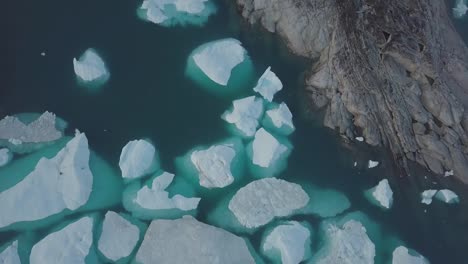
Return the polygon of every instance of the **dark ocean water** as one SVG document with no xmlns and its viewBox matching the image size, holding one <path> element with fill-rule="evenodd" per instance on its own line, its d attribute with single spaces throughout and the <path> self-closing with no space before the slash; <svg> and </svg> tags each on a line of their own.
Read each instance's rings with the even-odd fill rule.
<svg viewBox="0 0 468 264">
<path fill-rule="evenodd" d="M 93 0 L 72 1 L 42 0 L 6 1 L 7 19 L 6 45 L 8 50 L 3 52 L 8 66 L 0 92 L 0 117 L 17 113 L 52 111 L 69 122 L 70 135 L 75 127 L 86 133 L 92 148 L 117 168 L 121 148 L 130 140 L 137 138 L 150 138 L 159 150 L 164 170 L 174 171 L 174 159 L 195 146 L 211 144 L 229 136 L 219 116 L 231 105 L 231 99 L 215 97 L 201 89 L 184 75 L 186 60 L 192 50 L 205 42 L 230 37 L 240 39 L 254 63 L 257 78 L 270 65 L 286 86 L 276 99 L 287 102 L 293 113 L 297 131 L 290 137 L 294 147 L 288 168 L 280 177 L 293 181 L 305 181 L 344 192 L 351 199 L 352 209 L 363 211 L 389 231 L 396 234 L 411 248 L 415 249 L 434 263 L 467 263 L 468 257 L 468 198 L 467 194 L 459 193 L 462 200 L 459 206 L 449 206 L 436 202 L 428 207 L 419 203 L 419 192 L 425 189 L 447 187 L 459 192 L 452 179 L 435 178 L 424 171 L 419 171 L 417 177 L 400 178 L 382 151 L 354 143 L 351 148 L 342 145 L 339 137 L 331 131 L 323 128 L 316 121 L 307 119 L 302 109 L 301 77 L 306 62 L 287 53 L 285 47 L 274 36 L 244 24 L 235 13 L 232 6 L 223 1 L 216 1 L 219 9 L 204 28 L 184 27 L 164 28 L 138 20 L 135 11 L 139 3 L 132 1 Z M 99 93 L 90 93 L 77 84 L 73 70 L 72 59 L 79 56 L 89 47 L 93 47 L 102 55 L 111 73 L 110 80 Z M 395 200 L 392 210 L 385 212 L 369 204 L 363 197 L 362 192 L 375 185 L 383 178 L 390 178 Z M 381 166 L 372 170 L 367 170 L 364 163 L 370 158 L 381 161 Z M 467 41 L 468 25 L 466 20 L 455 22 Z M 319 219 L 308 218 L 316 229 Z M 258 249 L 258 234 L 251 238 Z M 214 205 L 214 201 L 207 201 L 207 210 Z M 359 162 L 358 168 L 353 168 L 354 160 Z M 200 219 L 205 217 L 203 209 Z"/>
</svg>

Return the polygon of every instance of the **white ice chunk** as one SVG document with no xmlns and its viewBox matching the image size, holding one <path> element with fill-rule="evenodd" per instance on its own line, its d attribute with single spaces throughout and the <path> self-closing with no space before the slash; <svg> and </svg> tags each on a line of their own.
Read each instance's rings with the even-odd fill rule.
<svg viewBox="0 0 468 264">
<path fill-rule="evenodd" d="M 272 102 L 274 95 L 283 88 L 283 86 L 281 80 L 277 77 L 275 73 L 271 71 L 271 67 L 268 67 L 267 69 L 259 79 L 256 86 L 253 90 L 258 93 L 262 95 L 267 101 Z"/>
<path fill-rule="evenodd" d="M 196 209 L 201 198 L 188 198 L 181 195 L 175 195 L 171 198 L 169 198 L 169 193 L 165 189 L 171 184 L 173 180 L 175 175 L 167 172 L 165 172 L 153 180 L 151 188 L 145 186 L 137 192 L 134 202 L 143 208 L 153 210 L 176 209 L 184 211 L 188 211 Z"/>
<path fill-rule="evenodd" d="M 253 150 L 253 159 L 252 157 L 253 164 L 257 165 L 261 167 L 268 168 L 280 158 L 281 154 L 285 153 L 289 149 L 283 145 L 273 136 L 264 129 L 260 128 L 256 133 L 252 144 Z"/>
<path fill-rule="evenodd" d="M 445 177 L 453 176 L 454 175 L 454 171 L 452 170 L 448 171 L 445 171 L 444 176 Z"/>
<path fill-rule="evenodd" d="M 93 218 L 89 217 L 84 217 L 73 223 L 72 223 L 60 230 L 50 234 L 33 246 L 30 257 L 30 264 L 41 264 L 45 263 L 50 264 L 79 263 L 85 263 L 85 259 L 89 253 L 93 240 Z"/>
<path fill-rule="evenodd" d="M 143 176 L 147 174 L 152 172 L 153 163 L 155 156 L 156 151 L 154 146 L 146 140 L 134 140 L 127 143 L 122 150 L 120 157 L 119 164 L 122 173 L 122 177 L 128 179 L 135 179 Z"/>
<path fill-rule="evenodd" d="M 426 204 L 428 205 L 432 203 L 432 200 L 434 196 L 437 192 L 437 190 L 435 190 L 429 189 L 431 190 L 426 190 L 421 193 L 421 203 Z"/>
<path fill-rule="evenodd" d="M 267 236 L 262 246 L 263 251 L 267 252 L 272 250 L 279 251 L 281 256 L 281 264 L 297 264 L 304 260 L 306 256 L 306 248 L 310 248 L 310 231 L 305 227 L 299 223 L 295 221 L 289 221 L 274 228 Z"/>
<path fill-rule="evenodd" d="M 231 164 L 236 154 L 233 144 L 225 144 L 221 145 L 216 145 L 204 150 L 193 151 L 191 155 L 191 160 L 198 172 L 200 185 L 207 188 L 222 188 L 228 186 L 235 180 L 231 172 Z"/>
<path fill-rule="evenodd" d="M 280 128 L 284 126 L 286 126 L 292 129 L 294 129 L 294 125 L 292 121 L 292 114 L 289 109 L 287 105 L 285 103 L 281 103 L 278 108 L 273 109 L 266 111 L 266 115 L 270 117 L 275 127 Z"/>
<path fill-rule="evenodd" d="M 264 107 L 261 99 L 254 96 L 247 97 L 233 101 L 233 108 L 231 112 L 227 111 L 223 114 L 222 118 L 229 123 L 233 124 L 247 137 L 252 137 L 255 133 L 259 125 L 259 118 L 262 116 Z"/>
<path fill-rule="evenodd" d="M 429 264 L 429 263 L 423 256 L 418 253 L 411 250 L 412 252 L 409 251 L 409 249 L 403 246 L 399 246 L 394 250 L 393 255 L 392 264 Z"/>
<path fill-rule="evenodd" d="M 466 3 L 466 0 L 457 0 L 455 7 L 454 6 L 453 11 L 454 17 L 459 18 L 463 17 L 467 13 L 468 9 L 468 7 Z"/>
<path fill-rule="evenodd" d="M 457 203 L 459 202 L 459 198 L 457 194 L 456 195 L 453 191 L 446 189 L 442 189 L 444 190 L 440 190 L 436 193 L 435 198 L 443 202 L 451 204 L 453 203 Z"/>
<path fill-rule="evenodd" d="M 115 261 L 129 256 L 133 251 L 139 240 L 140 233 L 139 228 L 118 214 L 112 211 L 108 211 L 105 216 L 102 226 L 102 232 L 98 242 L 98 248 L 103 255 L 110 260 Z"/>
<path fill-rule="evenodd" d="M 232 70 L 239 64 L 244 61 L 246 54 L 246 50 L 242 47 L 241 42 L 235 39 L 229 38 L 208 43 L 199 48 L 193 56 L 194 61 L 199 68 L 213 81 L 221 85 L 226 86 L 230 78 Z"/>
<path fill-rule="evenodd" d="M 378 166 L 379 164 L 379 162 L 377 161 L 369 160 L 368 163 L 368 168 L 373 168 Z"/>
<path fill-rule="evenodd" d="M 309 201 L 309 197 L 300 185 L 275 178 L 266 178 L 254 181 L 238 190 L 229 203 L 228 208 L 235 216 L 240 224 L 248 228 L 256 228 L 264 225 L 270 222 L 276 217 L 283 217 L 291 215 L 296 211 L 306 206 Z"/>
<path fill-rule="evenodd" d="M 388 209 L 392 206 L 393 200 L 393 192 L 391 188 L 387 179 L 383 179 L 385 180 L 381 180 L 377 186 L 369 190 L 368 192 L 371 197 L 368 197 L 375 200 L 374 202 L 378 204 L 380 206 L 386 209 Z"/>
<path fill-rule="evenodd" d="M 8 164 L 10 161 L 12 157 L 12 155 L 10 151 L 6 148 L 2 148 L 1 150 L 0 148 L 0 167 L 2 167 Z"/>
<path fill-rule="evenodd" d="M 148 11 L 146 13 L 148 20 L 157 24 L 160 24 L 170 18 L 166 13 L 166 5 L 174 5 L 176 10 L 179 12 L 183 12 L 189 14 L 195 15 L 199 14 L 203 12 L 206 6 L 206 3 L 210 0 L 145 0 L 140 8 Z"/>
<path fill-rule="evenodd" d="M 95 80 L 107 78 L 109 73 L 102 58 L 98 55 L 94 49 L 87 49 L 82 56 L 78 60 L 75 58 L 73 59 L 73 63 L 75 74 L 82 80 L 86 82 L 96 81 Z"/>
<path fill-rule="evenodd" d="M 21 264 L 21 262 L 18 253 L 18 241 L 14 241 L 14 242 L 0 253 L 0 263 L 3 264 Z"/>
<path fill-rule="evenodd" d="M 364 138 L 362 137 L 356 137 L 355 139 L 360 142 L 363 142 L 364 140 Z"/>
<path fill-rule="evenodd" d="M 91 192 L 93 183 L 93 176 L 89 167 L 89 161 L 90 153 L 86 136 L 82 133 L 77 133 L 75 137 L 52 159 L 44 158 L 40 159 L 34 170 L 29 174 L 20 182 L 14 186 L 0 193 L 0 212 L 10 212 L 0 214 L 0 228 L 5 227 L 16 222 L 40 220 L 52 215 L 57 214 L 66 209 L 72 210 L 76 210 L 87 202 Z"/>
</svg>

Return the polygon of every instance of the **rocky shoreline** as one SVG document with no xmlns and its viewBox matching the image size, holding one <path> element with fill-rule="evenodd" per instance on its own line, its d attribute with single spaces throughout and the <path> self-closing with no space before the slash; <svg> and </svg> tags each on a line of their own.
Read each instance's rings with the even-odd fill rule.
<svg viewBox="0 0 468 264">
<path fill-rule="evenodd" d="M 305 77 L 305 88 L 312 110 L 324 112 L 323 125 L 338 131 L 345 137 L 351 140 L 361 136 L 372 146 L 383 146 L 389 148 L 397 165 L 410 175 L 408 160 L 415 161 L 438 174 L 453 170 L 456 177 L 464 183 L 468 183 L 468 114 L 465 110 L 468 106 L 468 49 L 454 28 L 449 17 L 450 13 L 443 1 L 417 0 L 394 1 L 372 0 L 349 1 L 321 0 L 300 1 L 296 0 L 236 0 L 239 11 L 246 20 L 253 24 L 258 23 L 271 32 L 277 33 L 287 44 L 293 53 L 313 60 Z"/>
</svg>

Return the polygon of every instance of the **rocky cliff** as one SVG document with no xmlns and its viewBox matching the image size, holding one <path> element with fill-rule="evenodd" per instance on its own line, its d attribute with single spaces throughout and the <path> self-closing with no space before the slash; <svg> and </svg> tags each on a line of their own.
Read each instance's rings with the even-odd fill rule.
<svg viewBox="0 0 468 264">
<path fill-rule="evenodd" d="M 468 50 L 450 22 L 448 10 L 443 0 L 401 0 L 397 1 L 379 0 L 236 0 L 240 12 L 251 23 L 259 23 L 269 31 L 279 34 L 294 53 L 314 60 L 305 79 L 305 88 L 310 98 L 311 107 L 325 112 L 324 125 L 337 130 L 343 135 L 351 139 L 362 135 L 367 143 L 374 146 L 384 145 L 390 149 L 398 166 L 408 171 L 407 160 L 413 160 L 439 174 L 453 169 L 456 176 L 468 184 L 468 112 L 464 110 L 468 105 Z"/>
</svg>

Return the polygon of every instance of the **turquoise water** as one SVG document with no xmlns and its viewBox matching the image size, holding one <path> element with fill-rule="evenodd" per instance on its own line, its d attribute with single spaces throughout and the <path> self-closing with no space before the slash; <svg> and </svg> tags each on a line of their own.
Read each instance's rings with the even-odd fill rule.
<svg viewBox="0 0 468 264">
<path fill-rule="evenodd" d="M 384 151 L 368 148 L 364 144 L 342 145 L 339 137 L 329 130 L 322 128 L 317 120 L 307 119 L 301 89 L 301 74 L 305 69 L 306 62 L 288 54 L 283 45 L 274 36 L 247 26 L 235 15 L 234 8 L 223 1 L 217 1 L 218 13 L 209 19 L 205 27 L 160 27 L 138 19 L 135 10 L 141 4 L 133 1 L 87 0 L 68 2 L 53 0 L 8 1 L 6 9 L 12 11 L 7 15 L 6 60 L 8 66 L 0 93 L 0 116 L 24 112 L 52 111 L 69 123 L 67 134 L 72 135 L 75 127 L 86 133 L 92 149 L 117 169 L 121 149 L 131 139 L 150 138 L 159 151 L 162 169 L 171 172 L 176 172 L 174 160 L 196 146 L 213 144 L 229 137 L 229 133 L 220 115 L 231 106 L 231 98 L 213 96 L 185 76 L 187 58 L 195 47 L 210 41 L 230 37 L 239 39 L 247 50 L 254 65 L 254 72 L 257 79 L 269 65 L 286 87 L 275 97 L 279 103 L 283 99 L 293 112 L 296 131 L 289 137 L 294 148 L 289 159 L 288 169 L 279 176 L 293 182 L 306 182 L 344 192 L 351 202 L 350 211 L 361 210 L 382 225 L 387 232 L 395 234 L 411 248 L 415 249 L 434 263 L 466 263 L 468 239 L 467 195 L 453 180 L 436 178 L 421 170 L 416 173 L 420 177 L 400 178 L 388 160 Z M 90 93 L 78 84 L 73 71 L 72 58 L 80 56 L 89 46 L 95 48 L 107 64 L 111 77 L 99 93 Z M 363 196 L 363 191 L 376 185 L 383 178 L 389 178 L 394 192 L 394 202 L 392 210 L 384 211 L 370 204 Z M 419 192 L 434 186 L 438 188 L 447 187 L 457 192 L 461 198 L 461 205 L 449 206 L 435 202 L 430 207 L 419 204 Z M 216 192 L 201 203 L 199 219 L 204 220 L 224 192 Z M 294 217 L 294 219 L 308 221 L 317 231 L 321 220 L 316 217 Z M 369 170 L 363 169 L 370 158 L 383 162 L 379 168 Z M 249 237 L 258 252 L 262 232 L 258 232 Z M 17 234 L 3 231 L 0 235 L 0 246 Z M 353 162 L 358 160 L 358 168 L 353 168 Z M 40 234 L 48 233 L 46 227 Z M 120 206 L 112 209 L 122 210 Z"/>
</svg>

